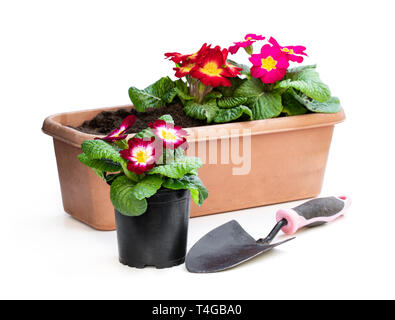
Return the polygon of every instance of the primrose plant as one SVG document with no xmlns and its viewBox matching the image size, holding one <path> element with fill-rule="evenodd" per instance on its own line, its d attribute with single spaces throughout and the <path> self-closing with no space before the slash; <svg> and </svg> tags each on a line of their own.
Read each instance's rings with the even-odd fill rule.
<svg viewBox="0 0 395 320">
<path fill-rule="evenodd" d="M 267 42 L 263 44 L 259 52 L 254 53 L 253 43 L 265 41 L 265 37 L 254 34 L 247 34 L 242 41 L 236 42 L 228 48 L 214 47 L 205 43 L 198 51 L 192 54 L 183 54 L 176 52 L 165 53 L 165 57 L 175 63 L 175 77 L 180 78 L 174 81 L 166 76 L 143 90 L 133 87 L 129 88 L 129 96 L 137 110 L 142 112 L 149 108 L 161 107 L 175 103 L 180 104 L 186 114 L 190 117 L 210 122 L 223 123 L 238 120 L 256 120 L 272 118 L 280 116 L 290 116 L 303 114 L 311 112 L 332 113 L 340 111 L 341 107 L 338 98 L 332 97 L 329 88 L 321 81 L 314 64 L 290 68 L 291 63 L 302 63 L 307 55 L 305 46 L 282 46 L 271 36 Z M 227 58 L 229 54 L 236 54 L 242 47 L 247 54 L 250 65 L 240 64 Z"/>
<path fill-rule="evenodd" d="M 110 198 L 115 208 L 121 213 L 128 216 L 137 216 L 143 214 L 147 209 L 147 199 L 154 195 L 161 187 L 174 190 L 185 189 L 190 190 L 192 199 L 200 206 L 208 196 L 208 192 L 198 176 L 197 171 L 202 165 L 200 158 L 185 156 L 185 150 L 189 147 L 186 140 L 187 132 L 180 127 L 174 125 L 171 115 L 164 115 L 128 140 L 127 134 L 137 119 L 132 115 L 124 119 L 120 127 L 105 137 L 82 142 L 82 153 L 78 157 L 82 163 L 92 168 L 98 176 L 111 185 Z"/>
</svg>

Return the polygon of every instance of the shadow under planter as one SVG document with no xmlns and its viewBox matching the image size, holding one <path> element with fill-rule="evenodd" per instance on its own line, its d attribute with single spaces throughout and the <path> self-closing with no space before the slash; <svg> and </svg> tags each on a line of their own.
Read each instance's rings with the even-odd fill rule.
<svg viewBox="0 0 395 320">
<path fill-rule="evenodd" d="M 271 204 L 315 197 L 320 193 L 333 132 L 335 124 L 342 122 L 345 118 L 344 111 L 333 114 L 312 114 L 263 120 L 212 125 L 185 129 L 189 132 L 188 142 L 190 146 L 187 154 L 202 157 L 204 164 L 198 174 L 209 191 L 209 197 L 201 207 L 191 203 L 191 217 L 218 213 Z M 94 118 L 99 112 L 123 109 L 131 109 L 132 105 L 57 114 L 49 117 L 44 121 L 43 132 L 53 137 L 63 201 L 64 210 L 77 219 L 99 230 L 115 230 L 115 221 L 113 207 L 109 198 L 109 186 L 78 160 L 77 155 L 81 153 L 81 143 L 85 140 L 92 139 L 96 136 L 77 131 L 69 126 L 77 127 L 85 121 Z M 245 153 L 241 157 L 236 156 Z"/>
<path fill-rule="evenodd" d="M 126 216 L 115 210 L 119 256 L 119 261 L 123 264 L 133 267 L 142 268 L 146 266 L 154 266 L 157 268 L 166 268 L 178 265 L 183 263 L 185 259 L 187 243 L 187 235 L 190 210 L 190 192 L 187 190 L 171 190 L 162 188 L 154 195 L 147 200 L 148 205 L 145 213 L 139 216 Z"/>
</svg>

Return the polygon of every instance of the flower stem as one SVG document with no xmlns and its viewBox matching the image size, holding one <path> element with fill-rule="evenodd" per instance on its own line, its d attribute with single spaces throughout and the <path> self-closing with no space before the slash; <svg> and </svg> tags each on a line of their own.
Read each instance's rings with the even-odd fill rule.
<svg viewBox="0 0 395 320">
<path fill-rule="evenodd" d="M 195 101 L 198 101 L 199 97 L 199 93 L 198 86 L 199 82 L 197 79 L 193 78 L 188 75 L 187 82 L 188 80 L 189 86 L 189 94 L 193 97 Z"/>
<path fill-rule="evenodd" d="M 123 140 L 116 141 L 114 142 L 116 146 L 117 145 L 120 149 L 128 149 L 128 144 L 126 140 L 127 139 L 123 139 Z"/>
<path fill-rule="evenodd" d="M 124 162 L 121 162 L 121 166 L 125 175 L 131 180 L 135 182 L 138 182 L 139 180 L 136 174 L 135 173 L 128 170 L 126 161 L 122 161 Z"/>
<path fill-rule="evenodd" d="M 166 150 L 165 146 L 163 146 L 162 153 L 163 165 L 166 165 L 167 163 L 167 148 Z"/>
<path fill-rule="evenodd" d="M 199 104 L 201 104 L 204 98 L 208 93 L 212 91 L 213 87 L 211 86 L 205 86 L 203 83 L 199 82 L 199 95 L 198 100 Z"/>
</svg>

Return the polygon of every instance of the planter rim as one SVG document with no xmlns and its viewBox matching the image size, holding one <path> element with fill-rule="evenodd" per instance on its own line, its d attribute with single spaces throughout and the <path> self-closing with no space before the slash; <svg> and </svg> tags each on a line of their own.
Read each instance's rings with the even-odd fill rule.
<svg viewBox="0 0 395 320">
<path fill-rule="evenodd" d="M 187 132 L 192 136 L 187 140 L 191 142 L 213 140 L 232 137 L 240 137 L 246 135 L 256 135 L 298 130 L 327 126 L 332 126 L 345 120 L 345 114 L 343 108 L 337 113 L 328 114 L 320 113 L 315 113 L 302 115 L 250 121 L 219 124 L 198 127 L 186 128 Z M 103 108 L 99 108 L 55 114 L 50 116 L 45 119 L 42 127 L 44 133 L 75 147 L 80 147 L 81 143 L 86 140 L 91 140 L 98 135 L 84 133 L 70 127 L 79 125 L 84 121 L 93 118 L 102 111 L 111 111 L 121 109 L 128 109 L 134 107 L 132 104 Z M 243 133 L 238 130 L 244 129 L 249 131 Z M 202 136 L 205 132 L 210 135 Z M 135 134 L 130 134 L 129 137 L 133 136 Z"/>
</svg>

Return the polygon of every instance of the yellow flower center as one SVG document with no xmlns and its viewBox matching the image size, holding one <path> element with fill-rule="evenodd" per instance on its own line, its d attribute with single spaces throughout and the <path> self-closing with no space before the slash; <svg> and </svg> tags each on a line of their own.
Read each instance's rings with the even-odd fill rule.
<svg viewBox="0 0 395 320">
<path fill-rule="evenodd" d="M 138 151 L 137 152 L 135 158 L 138 163 L 142 163 L 145 164 L 151 156 L 150 155 L 146 150 L 140 150 Z"/>
<path fill-rule="evenodd" d="M 192 64 L 189 64 L 180 68 L 181 70 L 185 72 L 189 72 L 194 66 L 196 64 L 190 63 Z"/>
<path fill-rule="evenodd" d="M 264 58 L 261 60 L 262 64 L 261 67 L 269 72 L 274 69 L 276 69 L 277 61 L 275 60 L 270 56 L 266 57 L 268 58 Z"/>
<path fill-rule="evenodd" d="M 220 76 L 222 69 L 218 68 L 218 66 L 216 63 L 212 62 L 207 62 L 204 67 L 200 69 L 201 71 L 202 72 L 208 75 L 213 76 Z"/>
<path fill-rule="evenodd" d="M 252 38 L 251 37 L 247 37 L 245 40 L 241 41 L 242 43 L 252 40 Z"/>
<path fill-rule="evenodd" d="M 125 131 L 125 129 L 121 128 L 119 130 L 114 133 L 112 133 L 108 136 L 115 138 L 120 137 L 118 136 L 124 135 Z"/>
<path fill-rule="evenodd" d="M 188 60 L 196 57 L 198 53 L 199 52 L 196 52 L 190 55 L 186 58 Z"/>
<path fill-rule="evenodd" d="M 162 130 L 161 134 L 163 139 L 169 141 L 174 141 L 178 138 L 177 137 L 173 132 L 166 130 Z"/>
<path fill-rule="evenodd" d="M 292 50 L 294 49 L 283 48 L 282 50 L 281 48 L 282 51 L 288 53 L 288 54 L 292 54 L 292 55 L 296 53 Z"/>
</svg>

